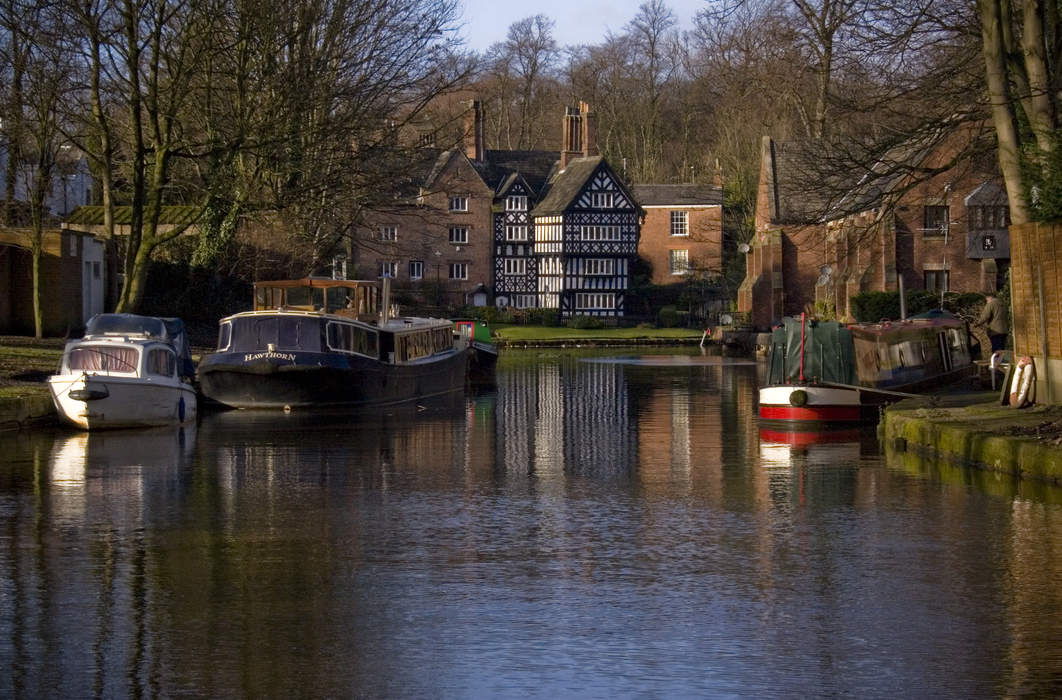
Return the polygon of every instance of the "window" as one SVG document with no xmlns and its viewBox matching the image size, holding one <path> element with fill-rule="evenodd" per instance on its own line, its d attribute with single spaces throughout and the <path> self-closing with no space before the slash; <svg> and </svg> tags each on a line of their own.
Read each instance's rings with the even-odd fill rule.
<svg viewBox="0 0 1062 700">
<path fill-rule="evenodd" d="M 584 264 L 584 274 L 590 276 L 612 275 L 614 271 L 614 259 L 587 259 Z"/>
<path fill-rule="evenodd" d="M 228 349 L 231 341 L 231 323 L 220 323 L 217 347 L 218 352 Z"/>
<path fill-rule="evenodd" d="M 671 275 L 683 275 L 689 273 L 689 263 L 688 250 L 673 250 L 669 251 L 669 270 Z"/>
<path fill-rule="evenodd" d="M 94 279 L 101 279 L 101 262 L 92 262 L 92 275 Z"/>
<path fill-rule="evenodd" d="M 527 241 L 527 225 L 506 225 L 506 241 Z"/>
<path fill-rule="evenodd" d="M 580 239 L 586 241 L 617 241 L 621 239 L 619 226 L 609 225 L 584 225 L 580 227 Z"/>
<path fill-rule="evenodd" d="M 380 273 L 380 277 L 390 277 L 392 278 L 397 277 L 397 262 L 385 261 L 381 262 Z"/>
<path fill-rule="evenodd" d="M 67 358 L 67 365 L 70 370 L 89 370 L 94 371 L 136 373 L 139 357 L 136 349 L 131 347 L 89 346 L 81 346 L 71 350 Z"/>
<path fill-rule="evenodd" d="M 452 196 L 449 200 L 449 211 L 459 211 L 461 212 L 468 211 L 468 200 L 467 196 Z"/>
<path fill-rule="evenodd" d="M 948 291 L 948 285 L 949 279 L 948 270 L 924 270 L 924 287 L 926 291 L 937 292 Z"/>
<path fill-rule="evenodd" d="M 508 196 L 506 202 L 506 211 L 527 211 L 527 196 L 520 195 Z"/>
<path fill-rule="evenodd" d="M 162 348 L 154 348 L 149 351 L 147 359 L 147 370 L 150 374 L 168 377 L 173 377 L 175 373 L 176 361 L 173 352 Z"/>
<path fill-rule="evenodd" d="M 526 259 L 522 258 L 506 258 L 504 261 L 504 269 L 506 275 L 526 275 Z"/>
<path fill-rule="evenodd" d="M 613 193 L 609 192 L 595 192 L 591 194 L 591 204 L 593 208 L 612 208 L 614 205 Z"/>
<path fill-rule="evenodd" d="M 468 244 L 468 231 L 467 227 L 453 226 L 449 228 L 449 242 L 452 244 Z"/>
<path fill-rule="evenodd" d="M 418 280 L 423 278 L 424 266 L 424 261 L 414 260 L 409 262 L 409 276 L 411 280 Z"/>
<path fill-rule="evenodd" d="M 327 326 L 327 344 L 333 350 L 356 353 L 373 357 L 378 355 L 377 345 L 378 347 L 377 333 L 355 325 L 330 322 Z"/>
<path fill-rule="evenodd" d="M 583 310 L 615 309 L 616 301 L 616 295 L 608 293 L 578 293 L 576 296 L 576 310 Z"/>
<path fill-rule="evenodd" d="M 521 309 L 534 308 L 536 304 L 536 300 L 535 295 L 529 294 L 515 294 L 512 298 L 512 305 L 514 308 Z"/>
<path fill-rule="evenodd" d="M 397 226 L 390 225 L 380 226 L 378 233 L 378 239 L 381 241 L 390 241 L 392 242 L 397 240 Z"/>
<path fill-rule="evenodd" d="M 449 266 L 449 279 L 454 280 L 468 280 L 467 263 L 451 263 Z"/>
<path fill-rule="evenodd" d="M 69 233 L 69 256 L 77 256 L 77 236 Z"/>
<path fill-rule="evenodd" d="M 1003 229 L 1009 227 L 1009 212 L 1006 206 L 975 206 L 968 209 L 972 229 L 976 230 L 997 229 Z"/>
<path fill-rule="evenodd" d="M 686 211 L 670 211 L 670 236 L 689 236 L 688 219 L 688 215 Z"/>
<path fill-rule="evenodd" d="M 949 212 L 947 206 L 935 205 L 928 205 L 924 207 L 924 237 L 930 237 L 939 236 L 943 237 L 947 232 Z"/>
</svg>

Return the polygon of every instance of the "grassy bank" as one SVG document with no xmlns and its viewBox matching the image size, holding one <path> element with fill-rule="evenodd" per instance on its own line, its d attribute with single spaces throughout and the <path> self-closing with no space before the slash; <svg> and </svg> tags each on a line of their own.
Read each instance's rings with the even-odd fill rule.
<svg viewBox="0 0 1062 700">
<path fill-rule="evenodd" d="M 506 342 L 560 341 L 565 340 L 579 341 L 612 340 L 647 341 L 667 341 L 684 342 L 699 341 L 704 331 L 684 328 L 625 328 L 579 329 L 563 327 L 516 325 L 506 326 L 498 325 L 491 328 L 498 341 Z"/>
<path fill-rule="evenodd" d="M 60 360 L 64 343 L 64 339 L 36 339 L 17 336 L 0 336 L 0 398 L 47 395 L 47 388 L 43 380 L 55 372 Z"/>
</svg>

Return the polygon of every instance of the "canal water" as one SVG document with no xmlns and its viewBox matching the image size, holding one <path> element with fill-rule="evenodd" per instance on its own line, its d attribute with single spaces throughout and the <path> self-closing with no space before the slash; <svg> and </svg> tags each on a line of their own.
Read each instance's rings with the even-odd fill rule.
<svg viewBox="0 0 1062 700">
<path fill-rule="evenodd" d="M 131 697 L 609 698 L 624 697 L 989 697 L 1062 693 L 1062 495 L 1055 487 L 881 456 L 873 432 L 829 434 L 826 441 L 761 430 L 756 417 L 757 364 L 698 354 L 697 348 L 669 353 L 514 351 L 502 355 L 495 384 L 436 402 L 367 414 L 230 412 L 203 416 L 195 429 L 86 433 L 54 429 L 0 436 L 0 696 L 20 698 Z"/>
</svg>

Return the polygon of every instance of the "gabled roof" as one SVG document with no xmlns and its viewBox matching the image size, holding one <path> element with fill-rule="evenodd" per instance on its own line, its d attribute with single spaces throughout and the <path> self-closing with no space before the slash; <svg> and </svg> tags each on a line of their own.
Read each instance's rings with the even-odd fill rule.
<svg viewBox="0 0 1062 700">
<path fill-rule="evenodd" d="M 723 194 L 721 188 L 710 185 L 682 184 L 635 184 L 632 189 L 639 204 L 643 206 L 686 206 L 723 205 Z"/>
<path fill-rule="evenodd" d="M 533 210 L 532 215 L 539 216 L 563 213 L 570 205 L 596 170 L 604 161 L 603 157 L 599 156 L 576 158 L 570 161 L 565 169 L 557 171 L 549 181 L 549 189 L 546 195 Z"/>
<path fill-rule="evenodd" d="M 967 196 L 964 201 L 965 206 L 1006 206 L 1008 203 L 1008 198 L 1005 190 L 999 182 L 995 181 L 990 181 L 982 184 Z"/>
<path fill-rule="evenodd" d="M 508 181 L 514 174 L 518 174 L 536 195 L 540 195 L 545 187 L 559 159 L 559 153 L 555 151 L 521 151 L 487 150 L 483 161 L 474 164 L 484 182 L 497 193 L 504 192 L 508 187 Z"/>
</svg>

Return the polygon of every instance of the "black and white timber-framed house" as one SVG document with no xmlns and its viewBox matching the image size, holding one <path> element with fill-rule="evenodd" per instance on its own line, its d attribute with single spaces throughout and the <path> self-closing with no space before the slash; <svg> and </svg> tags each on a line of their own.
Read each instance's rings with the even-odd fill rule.
<svg viewBox="0 0 1062 700">
<path fill-rule="evenodd" d="M 563 147 L 558 160 L 554 153 L 487 151 L 488 166 L 508 172 L 498 183 L 494 211 L 495 254 L 494 258 L 495 302 L 498 306 L 556 308 L 564 318 L 579 315 L 614 317 L 623 316 L 631 263 L 636 256 L 642 210 L 596 148 L 593 133 L 593 119 L 586 102 L 577 109 L 566 109 L 563 125 Z M 547 157 L 552 162 L 548 174 L 543 168 Z M 480 119 L 477 105 L 473 116 Z"/>
<path fill-rule="evenodd" d="M 365 238 L 374 244 L 359 251 L 360 270 L 393 276 L 399 289 L 433 291 L 452 303 L 505 307 L 557 309 L 562 316 L 587 315 L 610 317 L 623 316 L 632 260 L 636 258 L 642 210 L 596 148 L 593 136 L 593 116 L 586 104 L 565 110 L 561 151 L 486 150 L 482 104 L 473 101 L 463 147 L 430 154 L 431 163 L 421 179 L 415 206 L 399 204 L 390 212 L 380 210 L 371 222 Z"/>
</svg>

